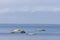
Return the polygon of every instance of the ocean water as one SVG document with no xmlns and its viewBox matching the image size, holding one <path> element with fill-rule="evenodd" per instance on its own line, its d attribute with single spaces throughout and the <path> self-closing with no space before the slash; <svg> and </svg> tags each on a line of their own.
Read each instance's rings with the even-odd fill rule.
<svg viewBox="0 0 60 40">
<path fill-rule="evenodd" d="M 0 40 L 60 40 L 60 24 L 0 24 Z M 20 29 L 26 31 L 26 33 L 24 34 L 18 33 L 12 34 L 11 31 L 12 30 L 14 29 Z M 43 29 L 47 31 L 38 31 L 40 30 Z"/>
</svg>

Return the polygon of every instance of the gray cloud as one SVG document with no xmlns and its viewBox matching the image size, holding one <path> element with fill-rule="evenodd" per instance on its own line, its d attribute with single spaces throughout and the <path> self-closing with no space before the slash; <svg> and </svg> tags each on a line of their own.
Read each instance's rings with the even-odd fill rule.
<svg viewBox="0 0 60 40">
<path fill-rule="evenodd" d="M 58 11 L 60 11 L 60 0 L 0 0 L 0 23 L 56 23 L 56 22 L 59 23 L 60 19 L 59 20 L 60 15 L 59 15 Z M 57 22 L 56 20 L 57 18 Z M 51 22 L 50 21 L 51 19 Z"/>
<path fill-rule="evenodd" d="M 59 12 L 60 11 L 60 7 L 44 7 L 40 6 L 32 7 L 25 6 L 23 7 L 19 7 L 15 8 L 17 7 L 12 8 L 14 7 L 10 8 L 1 8 L 0 10 L 0 14 L 3 13 L 16 12 L 32 12 L 32 13 L 40 11 L 42 12 L 42 11 L 46 12 L 44 11 L 49 12 Z"/>
</svg>

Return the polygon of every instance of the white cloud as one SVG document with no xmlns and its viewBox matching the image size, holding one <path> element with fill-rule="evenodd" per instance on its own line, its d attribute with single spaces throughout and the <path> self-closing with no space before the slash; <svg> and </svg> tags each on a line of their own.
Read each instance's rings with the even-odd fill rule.
<svg viewBox="0 0 60 40">
<path fill-rule="evenodd" d="M 6 8 L 0 9 L 0 13 L 4 13 L 13 12 L 31 12 L 42 11 L 54 12 L 56 12 L 60 11 L 60 7 L 21 7 L 17 8 Z"/>
<path fill-rule="evenodd" d="M 32 11 L 35 11 L 33 12 L 38 11 L 48 11 L 55 12 L 60 11 L 60 6 L 59 8 L 57 7 L 47 7 L 43 6 L 45 7 L 38 7 L 32 8 Z"/>
<path fill-rule="evenodd" d="M 60 1 L 60 0 L 0 0 L 0 3 L 16 3 L 20 4 L 18 3 L 23 4 L 35 4 L 40 3 L 44 4 L 49 3 L 59 3 Z"/>
<path fill-rule="evenodd" d="M 9 12 L 9 9 L 7 8 L 2 8 L 4 9 L 0 9 L 0 13 L 5 13 Z"/>
<path fill-rule="evenodd" d="M 0 0 L 0 4 L 3 3 L 1 4 L 8 3 L 14 2 L 14 0 Z"/>
<path fill-rule="evenodd" d="M 60 18 L 60 15 L 58 13 L 58 15 L 56 13 L 55 15 L 51 13 L 51 14 L 48 15 L 48 13 L 44 14 L 45 13 L 41 14 L 27 14 L 29 13 L 25 14 L 20 13 L 19 15 L 19 13 L 17 14 L 17 12 L 33 12 L 31 13 L 38 11 L 43 11 L 41 12 L 47 11 L 52 12 L 56 12 L 60 11 L 60 0 L 0 0 L 0 22 L 2 23 L 57 23 L 55 22 L 59 23 L 60 19 L 57 17 L 55 17 L 56 15 L 58 16 L 59 15 Z M 53 20 L 50 22 L 51 18 Z M 15 11 L 16 13 L 16 14 L 14 13 Z M 5 14 L 6 12 L 8 14 Z M 4 14 L 2 14 L 3 12 Z M 12 14 L 13 13 L 15 14 Z M 46 17 L 46 15 L 47 15 L 47 16 Z M 34 17 L 33 18 L 33 16 L 34 16 Z M 43 16 L 44 16 L 44 17 L 43 18 Z M 59 20 L 56 20 L 57 19 Z M 46 19 L 46 22 L 45 21 Z M 54 22 L 54 20 L 55 20 L 55 21 Z"/>
</svg>

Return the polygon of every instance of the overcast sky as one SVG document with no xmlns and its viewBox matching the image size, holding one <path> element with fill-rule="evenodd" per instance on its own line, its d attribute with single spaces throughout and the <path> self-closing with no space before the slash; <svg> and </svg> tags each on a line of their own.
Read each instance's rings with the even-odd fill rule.
<svg viewBox="0 0 60 40">
<path fill-rule="evenodd" d="M 0 0 L 0 23 L 9 23 L 12 24 L 10 23 L 19 24 L 60 24 L 60 0 Z"/>
</svg>

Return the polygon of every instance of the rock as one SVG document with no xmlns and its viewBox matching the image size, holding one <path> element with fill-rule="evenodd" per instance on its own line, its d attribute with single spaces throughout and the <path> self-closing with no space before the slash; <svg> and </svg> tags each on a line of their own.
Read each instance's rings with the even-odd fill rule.
<svg viewBox="0 0 60 40">
<path fill-rule="evenodd" d="M 20 33 L 26 33 L 23 29 Z"/>
<path fill-rule="evenodd" d="M 25 31 L 24 30 L 16 29 L 14 30 L 12 30 L 11 33 L 25 33 Z"/>
<path fill-rule="evenodd" d="M 47 31 L 43 29 L 43 30 L 40 31 Z"/>
<path fill-rule="evenodd" d="M 42 31 L 47 31 L 43 29 L 41 29 L 36 30 L 41 32 Z"/>
</svg>

